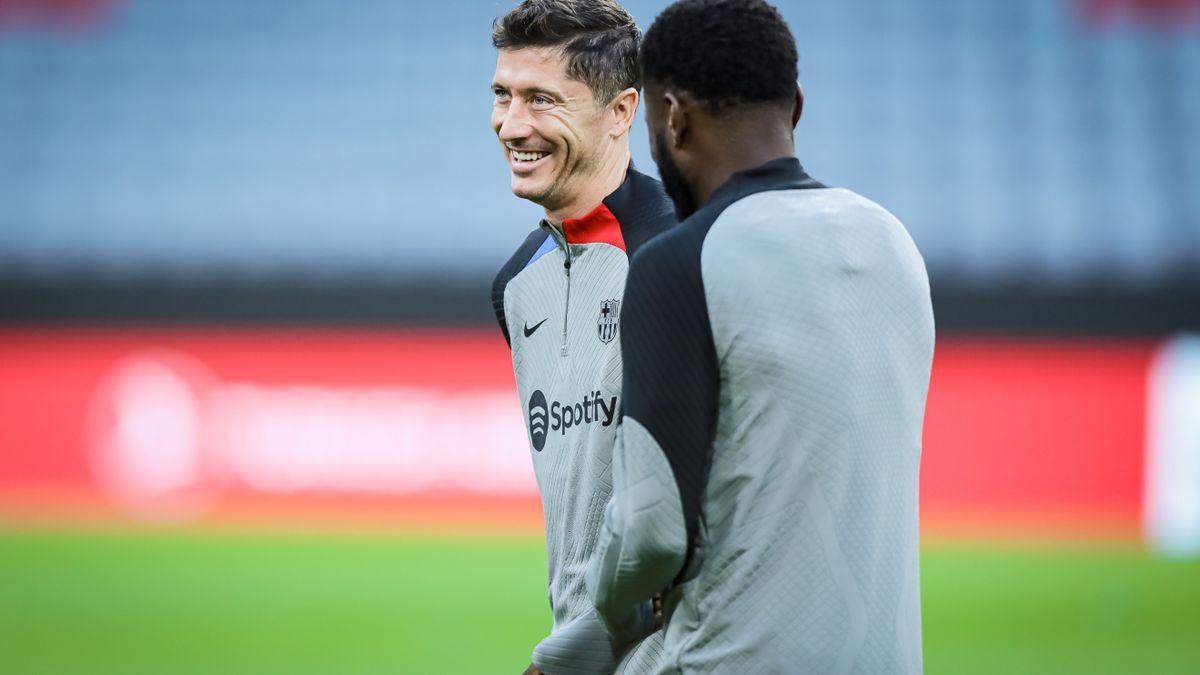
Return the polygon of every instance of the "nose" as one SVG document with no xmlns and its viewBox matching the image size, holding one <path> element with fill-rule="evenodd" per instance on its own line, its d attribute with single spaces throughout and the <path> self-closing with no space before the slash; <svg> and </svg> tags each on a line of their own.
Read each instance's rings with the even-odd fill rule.
<svg viewBox="0 0 1200 675">
<path fill-rule="evenodd" d="M 514 100 L 501 115 L 496 133 L 501 141 L 506 143 L 527 138 L 532 135 L 533 130 L 530 121 L 530 111 L 519 100 Z"/>
</svg>

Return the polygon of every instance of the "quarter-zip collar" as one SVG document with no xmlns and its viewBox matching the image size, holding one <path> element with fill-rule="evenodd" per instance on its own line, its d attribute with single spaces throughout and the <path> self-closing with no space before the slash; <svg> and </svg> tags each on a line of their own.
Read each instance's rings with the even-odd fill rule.
<svg viewBox="0 0 1200 675">
<path fill-rule="evenodd" d="M 593 243 L 606 243 L 625 251 L 626 247 L 619 221 L 606 203 L 601 203 L 591 212 L 579 218 L 573 219 L 565 219 L 562 224 L 562 230 L 568 243 L 576 244 Z"/>
<path fill-rule="evenodd" d="M 783 157 L 765 163 L 759 166 L 732 174 L 730 178 L 714 192 L 707 203 L 701 206 L 700 210 L 706 209 L 713 205 L 727 205 L 755 193 L 760 192 L 791 189 L 815 189 L 827 187 L 808 176 L 796 157 Z"/>
<path fill-rule="evenodd" d="M 565 292 L 560 352 L 561 357 L 568 357 L 572 266 L 576 262 L 571 247 L 575 245 L 606 244 L 617 248 L 629 255 L 673 221 L 673 209 L 658 182 L 636 171 L 631 162 L 627 170 L 623 183 L 590 212 L 579 218 L 570 218 L 557 225 L 543 218 L 540 225 L 563 255 Z M 543 251 L 554 250 L 543 246 Z"/>
<path fill-rule="evenodd" d="M 604 243 L 619 248 L 631 256 L 645 243 L 675 223 L 674 208 L 659 182 L 639 172 L 631 162 L 623 183 L 590 212 L 578 218 L 565 219 L 561 225 L 554 226 L 543 221 L 541 228 L 552 236 L 559 249 L 565 251 L 567 244 L 581 244 Z"/>
<path fill-rule="evenodd" d="M 566 237 L 563 225 L 554 223 L 548 220 L 544 219 L 538 225 L 549 234 L 558 246 L 565 254 L 567 251 L 567 245 L 570 243 Z"/>
</svg>

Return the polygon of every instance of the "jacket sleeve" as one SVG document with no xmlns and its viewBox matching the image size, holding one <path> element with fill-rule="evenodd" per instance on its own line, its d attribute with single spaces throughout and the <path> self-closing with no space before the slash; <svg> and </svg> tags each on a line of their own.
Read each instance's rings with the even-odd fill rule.
<svg viewBox="0 0 1200 675">
<path fill-rule="evenodd" d="M 702 494 L 707 478 L 716 419 L 719 375 L 700 271 L 700 241 L 689 240 L 688 233 L 676 231 L 653 240 L 632 259 L 622 309 L 623 415 L 613 456 L 613 498 L 608 507 L 587 580 L 596 609 L 615 639 L 635 639 L 646 633 L 645 606 L 653 594 L 671 586 L 687 562 L 700 528 Z"/>
<path fill-rule="evenodd" d="M 627 646 L 626 642 L 619 642 L 610 635 L 595 611 L 588 611 L 560 627 L 536 646 L 532 655 L 532 662 L 541 672 L 557 675 L 610 675 L 616 671 Z"/>
</svg>

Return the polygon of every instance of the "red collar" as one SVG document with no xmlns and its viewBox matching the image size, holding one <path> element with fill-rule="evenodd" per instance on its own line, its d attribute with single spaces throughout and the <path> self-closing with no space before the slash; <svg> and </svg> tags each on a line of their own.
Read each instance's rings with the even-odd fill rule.
<svg viewBox="0 0 1200 675">
<path fill-rule="evenodd" d="M 562 225 L 564 234 L 568 243 L 573 244 L 596 243 L 606 243 L 626 251 L 626 246 L 619 222 L 613 213 L 605 204 L 601 203 L 595 210 L 579 218 L 564 219 Z"/>
</svg>

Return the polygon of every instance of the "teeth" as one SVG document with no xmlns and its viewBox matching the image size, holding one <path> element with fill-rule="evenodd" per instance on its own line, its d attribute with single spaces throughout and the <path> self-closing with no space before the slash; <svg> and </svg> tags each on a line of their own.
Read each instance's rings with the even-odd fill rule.
<svg viewBox="0 0 1200 675">
<path fill-rule="evenodd" d="M 513 150 L 512 155 L 515 160 L 521 162 L 531 162 L 539 160 L 549 153 L 537 152 L 522 152 Z"/>
</svg>

